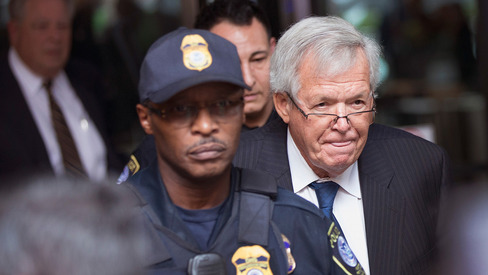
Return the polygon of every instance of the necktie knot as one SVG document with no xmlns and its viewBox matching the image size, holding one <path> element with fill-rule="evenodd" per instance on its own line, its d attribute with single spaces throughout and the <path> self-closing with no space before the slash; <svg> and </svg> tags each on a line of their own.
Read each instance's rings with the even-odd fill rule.
<svg viewBox="0 0 488 275">
<path fill-rule="evenodd" d="M 45 79 L 43 83 L 43 86 L 48 89 L 51 88 L 52 84 L 52 80 L 50 79 Z"/>
<path fill-rule="evenodd" d="M 48 93 L 49 94 L 53 93 L 52 92 L 52 81 L 51 79 L 48 79 L 44 80 L 44 81 L 42 85 L 46 90 Z"/>
<path fill-rule="evenodd" d="M 339 186 L 336 182 L 332 181 L 321 181 L 317 180 L 308 185 L 315 190 L 317 198 L 319 203 L 319 207 L 323 212 L 330 220 L 333 220 L 332 215 L 333 203 L 338 190 Z"/>
</svg>

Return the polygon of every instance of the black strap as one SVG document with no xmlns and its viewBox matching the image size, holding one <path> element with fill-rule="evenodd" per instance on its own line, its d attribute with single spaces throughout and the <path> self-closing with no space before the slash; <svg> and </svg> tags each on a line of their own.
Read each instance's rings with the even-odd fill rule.
<svg viewBox="0 0 488 275">
<path fill-rule="evenodd" d="M 275 179 L 272 175 L 254 170 L 246 169 L 241 169 L 241 184 L 240 189 L 243 191 L 249 191 L 247 192 L 262 194 L 268 196 L 275 201 L 277 194 L 277 184 Z"/>
<path fill-rule="evenodd" d="M 252 170 L 242 169 L 241 174 L 241 187 L 239 214 L 239 228 L 238 237 L 240 242 L 244 242 L 266 246 L 268 245 L 268 234 L 270 227 L 270 222 L 272 217 L 274 205 L 272 199 L 276 198 L 277 192 L 277 186 L 274 178 L 270 175 L 255 171 Z"/>
<path fill-rule="evenodd" d="M 273 204 L 270 198 L 267 196 L 259 194 L 242 191 L 240 198 L 239 223 L 239 232 L 238 238 L 239 242 L 242 242 L 267 246 L 268 244 L 268 235 L 273 209 Z"/>
</svg>

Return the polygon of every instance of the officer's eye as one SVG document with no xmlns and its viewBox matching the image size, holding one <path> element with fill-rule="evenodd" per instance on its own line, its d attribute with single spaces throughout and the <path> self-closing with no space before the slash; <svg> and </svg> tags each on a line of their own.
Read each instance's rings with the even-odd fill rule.
<svg viewBox="0 0 488 275">
<path fill-rule="evenodd" d="M 195 108 L 189 105 L 177 105 L 172 108 L 171 107 L 171 112 L 183 114 L 186 113 L 191 112 L 192 108 L 193 109 Z"/>
<path fill-rule="evenodd" d="M 229 100 L 220 100 L 216 102 L 215 101 L 214 106 L 221 108 L 225 108 L 231 105 L 232 102 Z"/>
</svg>

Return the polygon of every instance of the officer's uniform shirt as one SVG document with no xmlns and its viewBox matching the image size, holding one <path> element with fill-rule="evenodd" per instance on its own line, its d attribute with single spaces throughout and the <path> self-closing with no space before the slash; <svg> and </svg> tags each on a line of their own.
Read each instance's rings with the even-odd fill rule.
<svg viewBox="0 0 488 275">
<path fill-rule="evenodd" d="M 254 245 L 238 240 L 234 216 L 240 220 L 238 224 L 242 222 L 241 218 L 270 225 L 268 232 L 264 231 L 258 231 L 258 235 L 268 235 L 268 245 L 260 245 L 271 255 L 269 264 L 274 274 L 287 274 L 287 269 L 291 266 L 285 256 L 289 255 L 296 264 L 293 274 L 331 274 L 331 270 L 332 254 L 327 235 L 331 222 L 323 219 L 323 213 L 313 205 L 289 191 L 281 188 L 274 194 L 276 198 L 272 203 L 272 213 L 271 222 L 264 222 L 252 214 L 249 218 L 238 211 L 242 210 L 241 205 L 233 202 L 242 202 L 243 192 L 233 190 L 238 190 L 242 178 L 247 174 L 262 175 L 260 172 L 237 168 L 232 168 L 231 187 L 230 195 L 220 207 L 219 215 L 211 232 L 207 243 L 209 250 L 202 249 L 202 245 L 196 241 L 196 237 L 181 218 L 179 211 L 171 201 L 165 189 L 158 169 L 157 162 L 153 162 L 150 166 L 140 171 L 131 177 L 130 186 L 143 199 L 142 208 L 146 218 L 153 229 L 147 235 L 158 236 L 152 243 L 157 244 L 163 240 L 169 251 L 180 251 L 184 249 L 184 255 L 188 251 L 194 254 L 213 252 L 220 252 L 225 259 L 228 273 L 235 274 L 237 266 L 232 262 L 232 257 L 238 255 L 243 256 L 237 252 L 242 247 Z M 180 255 L 171 255 L 171 259 L 157 263 L 153 262 L 151 270 L 158 274 L 177 274 L 181 269 L 181 261 L 186 262 Z M 291 244 L 291 250 L 289 254 L 285 253 L 285 244 L 282 238 L 276 238 L 277 231 L 286 236 Z M 262 180 L 274 180 L 271 176 L 265 175 Z M 227 252 L 218 251 L 228 247 L 234 250 Z M 253 178 L 260 184 L 269 184 L 257 178 Z M 175 270 L 176 263 L 180 261 L 180 268 Z M 160 252 L 156 247 L 155 254 L 165 254 Z M 257 213 L 266 211 L 259 207 Z M 178 247 L 174 247 L 175 243 L 179 243 Z M 157 257 L 152 257 L 152 261 Z"/>
<path fill-rule="evenodd" d="M 181 218 L 184 222 L 195 238 L 199 246 L 202 251 L 206 251 L 208 248 L 208 243 L 212 232 L 219 215 L 221 209 L 223 204 L 221 204 L 215 207 L 208 209 L 203 209 L 191 210 L 185 209 L 175 206 L 178 211 Z"/>
</svg>

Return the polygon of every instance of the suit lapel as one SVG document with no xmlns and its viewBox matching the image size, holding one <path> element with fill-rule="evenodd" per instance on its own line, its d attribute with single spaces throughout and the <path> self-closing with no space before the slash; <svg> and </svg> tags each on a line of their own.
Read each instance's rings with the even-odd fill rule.
<svg viewBox="0 0 488 275">
<path fill-rule="evenodd" d="M 263 133 L 266 137 L 262 139 L 261 155 L 257 162 L 257 166 L 259 170 L 263 170 L 268 173 L 272 174 L 276 179 L 278 186 L 293 191 L 287 153 L 287 125 L 279 118 L 273 121 L 266 133 Z"/>
<path fill-rule="evenodd" d="M 2 129 L 5 129 L 0 138 L 2 145 L 7 148 L 12 152 L 13 156 L 7 156 L 11 159 L 15 159 L 14 163 L 2 163 L 3 169 L 9 170 L 10 165 L 16 166 L 21 165 L 26 165 L 25 169 L 30 169 L 30 172 L 36 172 L 32 168 L 38 169 L 40 171 L 48 171 L 53 172 L 49 159 L 48 154 L 40 133 L 18 83 L 9 65 L 6 56 L 0 63 L 0 80 L 3 85 L 3 96 L 1 107 L 0 116 L 2 124 Z"/>
<path fill-rule="evenodd" d="M 363 201 L 367 243 L 370 267 L 371 274 L 400 274 L 400 267 L 401 252 L 405 204 L 405 199 L 397 192 L 395 192 L 395 177 L 390 164 L 385 157 L 379 143 L 368 139 L 368 142 L 364 149 L 358 162 L 359 168 L 360 182 Z"/>
</svg>

